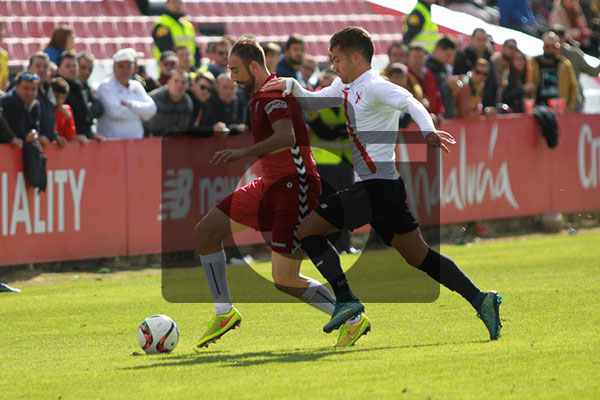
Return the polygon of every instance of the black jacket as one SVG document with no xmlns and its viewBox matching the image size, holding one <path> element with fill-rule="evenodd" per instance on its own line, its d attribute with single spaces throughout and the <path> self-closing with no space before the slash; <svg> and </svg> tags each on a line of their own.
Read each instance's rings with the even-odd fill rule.
<svg viewBox="0 0 600 400">
<path fill-rule="evenodd" d="M 245 123 L 245 115 L 244 111 L 240 105 L 238 98 L 236 97 L 226 105 L 215 93 L 208 101 L 208 109 L 209 117 L 206 123 L 211 126 L 219 122 L 223 122 L 230 130 L 230 135 L 239 133 L 238 129 L 234 129 L 230 126 Z"/>
<path fill-rule="evenodd" d="M 43 83 L 44 87 L 44 92 L 42 92 L 41 87 L 38 91 L 37 99 L 40 105 L 40 134 L 46 136 L 51 141 L 56 140 L 56 131 L 55 110 L 56 106 L 49 100 L 48 94 L 50 89 L 48 83 Z"/>
<path fill-rule="evenodd" d="M 19 96 L 12 89 L 1 101 L 1 105 L 3 109 L 3 115 L 10 128 L 17 137 L 25 141 L 26 134 L 33 129 L 39 132 L 40 130 L 40 117 L 41 113 L 39 101 L 34 100 L 28 110 Z"/>
<path fill-rule="evenodd" d="M 9 143 L 16 137 L 14 133 L 12 131 L 5 118 L 4 118 L 2 109 L 0 107 L 0 143 Z"/>
<path fill-rule="evenodd" d="M 193 109 L 192 110 L 192 117 L 190 121 L 188 132 L 194 136 L 205 137 L 209 137 L 213 135 L 213 126 L 209 123 L 212 118 L 209 112 L 209 106 L 208 102 L 202 102 L 196 98 L 192 93 L 188 92 L 192 100 Z"/>
<path fill-rule="evenodd" d="M 89 108 L 87 96 L 81 84 L 77 81 L 73 81 L 63 77 L 62 78 L 66 80 L 70 87 L 70 90 L 65 103 L 71 106 L 75 123 L 77 134 L 84 135 L 89 138 L 94 137 L 91 130 L 92 120 L 93 120 L 90 108 Z"/>
</svg>

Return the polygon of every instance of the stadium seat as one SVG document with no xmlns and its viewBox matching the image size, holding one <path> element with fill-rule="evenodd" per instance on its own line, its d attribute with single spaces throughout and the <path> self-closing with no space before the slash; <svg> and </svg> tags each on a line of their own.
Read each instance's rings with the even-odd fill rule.
<svg viewBox="0 0 600 400">
<path fill-rule="evenodd" d="M 69 16 L 74 14 L 71 3 L 79 3 L 81 2 L 59 1 L 47 2 L 53 5 L 47 6 L 54 14 L 52 15 L 63 16 Z M 80 16 L 83 15 L 88 15 L 86 14 L 75 14 Z"/>
</svg>

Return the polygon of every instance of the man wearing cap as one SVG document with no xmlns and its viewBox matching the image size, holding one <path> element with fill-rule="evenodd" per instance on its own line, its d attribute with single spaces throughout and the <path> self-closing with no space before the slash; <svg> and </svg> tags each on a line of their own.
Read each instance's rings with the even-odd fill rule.
<svg viewBox="0 0 600 400">
<path fill-rule="evenodd" d="M 165 85 L 169 79 L 170 75 L 170 71 L 174 69 L 178 63 L 179 59 L 174 51 L 167 50 L 162 53 L 159 60 L 159 68 L 160 74 L 159 81 L 160 85 Z"/>
<path fill-rule="evenodd" d="M 190 64 L 199 67 L 201 63 L 201 54 L 195 40 L 196 36 L 196 31 L 193 24 L 183 18 L 185 14 L 182 0 L 167 0 L 165 7 L 165 13 L 160 16 L 153 26 L 152 35 L 154 42 L 154 56 L 158 63 L 162 53 L 168 50 L 173 51 L 178 45 L 183 45 L 188 48 L 191 55 Z"/>
<path fill-rule="evenodd" d="M 140 83 L 132 78 L 135 58 L 131 51 L 126 50 L 120 50 L 113 55 L 113 75 L 102 82 L 98 89 L 98 96 L 104 107 L 105 111 L 98 121 L 98 131 L 109 138 L 127 138 L 134 139 L 144 137 L 143 121 L 151 120 L 157 109 L 155 104 Z"/>
</svg>

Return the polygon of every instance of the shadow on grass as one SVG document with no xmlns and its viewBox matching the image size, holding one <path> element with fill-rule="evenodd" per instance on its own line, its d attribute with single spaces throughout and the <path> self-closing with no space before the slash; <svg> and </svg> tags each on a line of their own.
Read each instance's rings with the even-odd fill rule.
<svg viewBox="0 0 600 400">
<path fill-rule="evenodd" d="M 395 346 L 360 348 L 327 348 L 297 349 L 290 351 L 272 351 L 252 352 L 231 354 L 221 351 L 207 351 L 197 350 L 193 353 L 167 357 L 169 358 L 150 365 L 140 365 L 133 367 L 121 368 L 124 370 L 133 370 L 163 367 L 176 367 L 200 364 L 218 363 L 222 367 L 244 367 L 274 363 L 287 363 L 308 362 L 315 361 L 330 356 L 334 357 L 350 353 L 357 353 L 430 347 L 446 346 L 450 345 L 487 343 L 487 340 L 462 342 L 418 344 Z"/>
</svg>

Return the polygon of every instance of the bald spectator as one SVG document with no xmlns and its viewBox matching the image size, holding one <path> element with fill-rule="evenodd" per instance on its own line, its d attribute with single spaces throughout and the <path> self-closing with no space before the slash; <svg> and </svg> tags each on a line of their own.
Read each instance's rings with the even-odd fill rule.
<svg viewBox="0 0 600 400">
<path fill-rule="evenodd" d="M 102 104 L 97 97 L 96 92 L 90 86 L 88 82 L 93 71 L 95 59 L 92 53 L 86 52 L 82 52 L 77 56 L 78 66 L 78 77 L 87 100 L 92 119 L 97 119 L 102 115 L 104 110 Z"/>
<path fill-rule="evenodd" d="M 188 72 L 175 68 L 170 73 L 170 77 L 166 85 L 151 92 L 150 96 L 156 104 L 157 110 L 156 114 L 146 123 L 147 131 L 153 136 L 164 136 L 170 134 L 183 134 L 187 129 L 192 115 L 193 107 L 191 98 L 186 92 L 189 85 L 189 76 Z"/>
<path fill-rule="evenodd" d="M 72 26 L 64 25 L 59 25 L 52 33 L 51 38 L 49 43 L 44 47 L 43 51 L 49 56 L 50 60 L 58 65 L 61 54 L 65 51 L 71 51 L 74 49 L 73 30 Z"/>
<path fill-rule="evenodd" d="M 490 62 L 492 54 L 489 47 L 489 39 L 485 30 L 481 28 L 475 28 L 471 36 L 471 40 L 469 46 L 462 51 L 457 52 L 454 64 L 454 74 L 459 75 L 463 75 L 472 70 L 478 59 L 482 58 Z M 497 83 L 495 77 L 495 72 L 490 64 L 491 71 L 485 84 L 483 98 L 483 106 L 495 107 L 497 99 Z"/>
<path fill-rule="evenodd" d="M 578 102 L 579 92 L 577 78 L 573 69 L 571 62 L 561 55 L 561 47 L 560 40 L 556 34 L 552 32 L 547 32 L 542 36 L 543 44 L 543 54 L 531 59 L 528 69 L 528 75 L 527 82 L 534 84 L 535 90 L 532 94 L 537 104 L 545 104 L 549 99 L 563 98 L 565 101 L 565 110 L 575 111 Z"/>
<path fill-rule="evenodd" d="M 77 81 L 78 71 L 78 66 L 75 53 L 66 51 L 61 54 L 58 63 L 58 75 L 68 83 L 70 90 L 65 103 L 69 105 L 72 109 L 74 119 L 78 135 L 83 135 L 90 139 L 95 139 L 101 141 L 105 140 L 102 135 L 97 135 L 92 132 L 92 127 L 93 119 L 85 93 L 81 84 Z"/>
<path fill-rule="evenodd" d="M 421 102 L 424 104 L 426 109 L 437 119 L 441 118 L 445 111 L 444 107 L 435 77 L 432 72 L 425 67 L 426 59 L 426 53 L 424 48 L 420 45 L 411 45 L 409 49 L 408 60 L 408 65 L 409 79 L 413 79 L 417 81 L 422 88 L 424 97 Z"/>
<path fill-rule="evenodd" d="M 113 55 L 113 75 L 102 82 L 98 89 L 98 96 L 104 107 L 105 111 L 98 121 L 98 131 L 103 133 L 107 138 L 121 138 L 138 139 L 144 136 L 143 122 L 151 119 L 156 112 L 156 105 L 138 81 L 132 79 L 134 57 L 130 52 L 121 50 Z"/>
<path fill-rule="evenodd" d="M 212 63 L 208 67 L 208 71 L 212 73 L 216 77 L 222 74 L 227 72 L 228 58 L 232 47 L 229 41 L 223 39 L 214 44 L 213 55 Z"/>
<path fill-rule="evenodd" d="M 170 71 L 174 69 L 179 61 L 179 60 L 175 52 L 168 50 L 161 53 L 159 64 L 160 75 L 158 81 L 160 85 L 165 85 L 170 77 Z"/>
<path fill-rule="evenodd" d="M 383 74 L 385 76 L 389 76 L 389 70 L 392 64 L 400 63 L 406 65 L 408 61 L 408 47 L 404 44 L 400 42 L 395 42 L 390 45 L 388 49 L 387 53 L 389 60 L 388 66 L 384 69 Z"/>
<path fill-rule="evenodd" d="M 488 61 L 484 59 L 478 59 L 475 63 L 471 71 L 461 80 L 460 87 L 456 97 L 455 112 L 455 117 L 471 119 L 476 118 L 483 114 L 489 117 L 496 116 L 496 108 L 492 107 L 484 107 L 482 103 L 485 82 L 490 73 L 490 66 Z"/>
<path fill-rule="evenodd" d="M 217 82 L 216 95 L 212 96 L 209 101 L 209 106 L 210 114 L 209 124 L 214 125 L 220 122 L 224 124 L 229 130 L 229 134 L 231 135 L 243 132 L 247 130 L 247 126 L 244 124 L 245 120 L 244 110 L 240 107 L 240 103 L 237 95 L 237 86 L 231 79 L 230 75 L 226 74 L 222 74 L 217 77 Z"/>
<path fill-rule="evenodd" d="M 305 82 L 300 68 L 304 58 L 305 47 L 306 45 L 303 36 L 295 32 L 294 34 L 290 35 L 286 43 L 284 50 L 284 56 L 277 65 L 276 71 L 277 77 L 288 77 L 295 78 L 301 85 L 305 87 Z"/>
<path fill-rule="evenodd" d="M 281 47 L 275 43 L 270 42 L 261 47 L 264 49 L 266 65 L 269 72 L 275 72 L 281 55 Z"/>
</svg>

